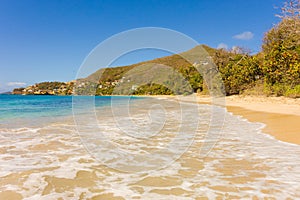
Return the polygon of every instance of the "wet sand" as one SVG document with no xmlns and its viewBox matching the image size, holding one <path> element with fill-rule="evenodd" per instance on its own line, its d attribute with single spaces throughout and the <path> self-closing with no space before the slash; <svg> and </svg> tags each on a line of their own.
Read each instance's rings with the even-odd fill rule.
<svg viewBox="0 0 300 200">
<path fill-rule="evenodd" d="M 300 99 L 293 99 L 281 97 L 263 97 L 241 96 L 226 97 L 226 106 L 229 112 L 231 112 L 237 115 L 240 115 L 246 118 L 252 122 L 260 122 L 266 124 L 266 126 L 263 130 L 263 132 L 270 134 L 277 139 L 282 141 L 296 144 L 300 144 Z"/>
<path fill-rule="evenodd" d="M 281 97 L 248 96 L 237 95 L 235 96 L 230 96 L 225 98 L 224 104 L 229 112 L 232 112 L 233 114 L 242 116 L 247 119 L 251 122 L 260 122 L 266 125 L 263 132 L 271 135 L 277 139 L 282 141 L 296 144 L 300 144 L 300 99 L 296 99 Z M 203 104 L 211 104 L 212 98 L 208 96 L 197 96 L 197 102 Z M 190 102 L 194 101 L 193 97 L 189 96 L 185 96 L 187 97 L 182 97 L 183 101 L 186 101 Z M 176 98 L 174 97 L 168 97 L 171 98 Z"/>
<path fill-rule="evenodd" d="M 228 111 L 238 115 L 240 115 L 252 122 L 260 122 L 266 124 L 265 129 L 264 127 L 263 132 L 269 134 L 273 136 L 277 139 L 282 141 L 291 143 L 298 144 L 300 145 L 300 116 L 296 115 L 284 114 L 273 113 L 257 111 L 250 110 L 240 107 L 231 106 L 227 106 Z"/>
</svg>

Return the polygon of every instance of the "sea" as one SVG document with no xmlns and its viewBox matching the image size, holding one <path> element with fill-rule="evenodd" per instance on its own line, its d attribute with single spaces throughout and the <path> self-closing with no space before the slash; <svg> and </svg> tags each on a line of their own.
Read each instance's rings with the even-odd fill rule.
<svg viewBox="0 0 300 200">
<path fill-rule="evenodd" d="M 156 199 L 192 200 L 212 199 L 300 199 L 300 146 L 280 141 L 262 132 L 264 124 L 250 122 L 246 119 L 228 112 L 225 107 L 181 101 L 179 97 L 168 98 L 160 97 L 106 96 L 44 96 L 0 95 L 0 199 L 50 200 L 55 199 Z"/>
</svg>

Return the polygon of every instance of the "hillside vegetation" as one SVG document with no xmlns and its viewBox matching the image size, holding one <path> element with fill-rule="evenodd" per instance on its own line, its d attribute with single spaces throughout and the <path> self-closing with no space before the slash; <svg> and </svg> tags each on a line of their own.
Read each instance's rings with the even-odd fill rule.
<svg viewBox="0 0 300 200">
<path fill-rule="evenodd" d="M 167 94 L 186 94 L 203 91 L 203 80 L 201 75 L 197 69 L 188 61 L 185 58 L 197 52 L 202 52 L 205 48 L 205 53 L 210 51 L 213 55 L 216 50 L 204 45 L 201 45 L 181 54 L 177 54 L 135 64 L 127 66 L 109 68 L 101 69 L 84 79 L 81 79 L 80 82 L 87 82 L 86 87 L 82 87 L 82 84 L 76 88 L 76 92 L 81 94 L 87 91 L 91 92 L 93 87 L 96 87 L 96 95 L 107 95 L 116 94 L 116 90 L 114 90 L 117 85 L 125 85 L 125 82 L 131 81 L 131 84 L 137 84 L 133 79 L 138 77 L 132 77 L 132 73 L 137 69 L 144 66 L 150 66 L 147 68 L 156 68 L 156 70 L 147 70 L 147 77 L 144 77 L 145 80 L 155 76 L 161 76 L 160 80 L 166 80 L 160 84 L 155 83 L 155 81 L 145 82 L 145 85 L 141 85 L 131 91 L 122 92 L 118 90 L 118 94 L 150 95 Z M 183 77 L 190 86 L 190 90 L 183 89 L 181 83 L 178 83 L 178 76 L 170 77 L 163 77 L 170 75 L 166 72 L 162 72 L 162 67 L 164 66 L 169 67 Z M 173 87 L 173 90 L 167 87 L 173 84 L 179 84 L 178 87 Z M 161 73 L 161 75 L 157 75 L 157 73 Z M 203 55 L 204 58 L 207 55 Z M 129 81 L 129 76 L 131 76 Z"/>
</svg>

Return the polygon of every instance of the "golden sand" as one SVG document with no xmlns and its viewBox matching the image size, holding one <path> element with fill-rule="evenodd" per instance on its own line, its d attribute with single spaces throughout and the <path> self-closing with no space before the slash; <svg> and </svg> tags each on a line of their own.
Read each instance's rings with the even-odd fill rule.
<svg viewBox="0 0 300 200">
<path fill-rule="evenodd" d="M 283 97 L 276 97 L 254 96 L 246 96 L 239 95 L 235 96 L 230 96 L 225 98 L 224 104 L 229 112 L 232 112 L 233 114 L 242 116 L 252 122 L 260 122 L 266 124 L 266 127 L 262 131 L 273 136 L 277 139 L 282 141 L 296 144 L 300 144 L 300 99 L 295 99 Z M 197 96 L 197 102 L 203 104 L 211 104 L 212 98 L 208 96 Z M 194 97 L 188 96 L 181 98 L 185 101 L 192 102 L 194 101 Z"/>
<path fill-rule="evenodd" d="M 300 99 L 295 99 L 283 97 L 276 97 L 254 96 L 235 95 L 224 98 L 224 104 L 229 112 L 232 112 L 233 114 L 242 116 L 252 122 L 260 122 L 266 124 L 266 127 L 262 131 L 273 136 L 277 139 L 282 141 L 296 144 L 300 144 Z M 198 96 L 180 96 L 180 98 L 173 96 L 159 96 L 162 98 L 166 98 L 180 100 L 187 102 L 197 102 L 201 104 L 211 104 L 213 99 L 209 96 L 196 95 Z"/>
<path fill-rule="evenodd" d="M 300 145 L 300 116 L 296 115 L 284 114 L 273 113 L 257 111 L 249 110 L 239 107 L 230 106 L 226 108 L 230 111 L 235 114 L 240 115 L 248 119 L 249 121 L 254 122 L 261 122 L 265 124 L 266 124 L 266 126 L 263 130 L 264 133 L 266 133 L 270 134 L 279 140 Z"/>
<path fill-rule="evenodd" d="M 282 141 L 296 144 L 300 144 L 300 99 L 295 99 L 280 97 L 262 97 L 240 96 L 235 96 L 226 98 L 226 103 L 228 111 L 246 118 L 252 122 L 261 122 L 267 125 L 263 130 L 263 132 L 270 134 L 277 139 Z"/>
</svg>

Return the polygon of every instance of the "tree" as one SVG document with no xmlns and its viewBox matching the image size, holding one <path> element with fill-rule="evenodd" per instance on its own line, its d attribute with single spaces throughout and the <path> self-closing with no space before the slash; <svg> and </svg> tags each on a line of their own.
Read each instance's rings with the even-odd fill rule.
<svg viewBox="0 0 300 200">
<path fill-rule="evenodd" d="M 300 17 L 299 13 L 300 9 L 300 0 L 290 0 L 285 3 L 281 10 L 281 15 L 277 15 L 281 18 L 281 21 L 265 34 L 262 47 L 264 56 L 263 71 L 265 75 L 265 80 L 267 85 L 271 87 L 280 85 L 283 89 L 277 94 L 280 95 L 284 95 L 284 90 L 295 87 L 300 84 Z"/>
<path fill-rule="evenodd" d="M 227 95 L 238 94 L 242 93 L 246 89 L 252 86 L 255 82 L 262 74 L 259 62 L 258 56 L 253 56 L 249 55 L 249 51 L 239 47 L 235 47 L 235 51 L 227 51 L 223 49 L 217 50 L 214 56 L 214 61 L 217 66 L 223 80 L 225 87 L 225 91 Z"/>
</svg>

